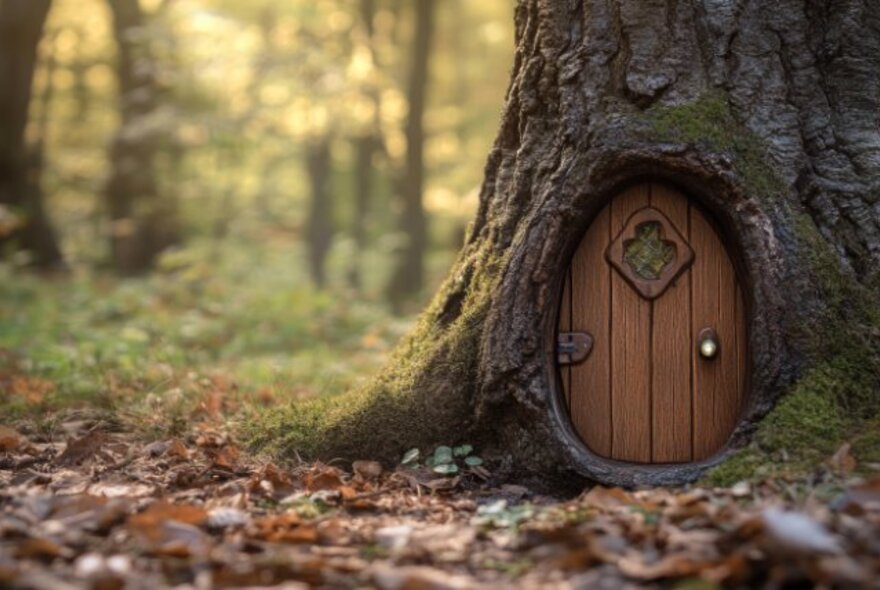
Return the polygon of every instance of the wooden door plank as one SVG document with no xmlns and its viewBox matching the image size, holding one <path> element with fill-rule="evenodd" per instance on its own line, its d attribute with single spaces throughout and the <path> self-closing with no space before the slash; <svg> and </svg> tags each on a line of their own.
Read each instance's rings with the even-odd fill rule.
<svg viewBox="0 0 880 590">
<path fill-rule="evenodd" d="M 651 302 L 643 298 L 615 271 L 611 273 L 611 368 L 612 372 L 611 387 L 612 447 L 611 456 L 616 459 L 635 462 L 651 462 L 651 398 L 650 386 Z M 649 186 L 644 184 L 629 189 L 614 199 L 611 205 L 611 239 L 617 236 L 633 213 L 649 204 Z"/>
<path fill-rule="evenodd" d="M 691 351 L 694 356 L 693 439 L 693 460 L 704 459 L 718 451 L 726 442 L 738 418 L 736 319 L 735 272 L 723 244 L 714 229 L 698 209 L 691 207 L 691 243 L 696 255 L 692 271 L 692 330 L 693 345 Z M 717 357 L 709 361 L 699 356 L 697 348 L 698 333 L 705 328 L 713 328 L 718 334 L 719 346 Z"/>
<path fill-rule="evenodd" d="M 747 317 L 741 284 L 737 280 L 736 293 L 736 331 L 737 353 L 737 421 L 742 413 L 745 407 L 748 370 L 748 334 Z"/>
<path fill-rule="evenodd" d="M 604 252 L 610 242 L 610 210 L 607 206 L 591 224 L 572 260 L 571 275 L 572 330 L 587 332 L 593 336 L 593 349 L 585 361 L 571 367 L 570 375 L 571 399 L 571 417 L 574 426 L 587 446 L 596 454 L 607 457 L 611 456 L 611 417 L 610 316 L 610 277 L 612 270 L 604 257 Z"/>
<path fill-rule="evenodd" d="M 653 317 L 651 351 L 652 364 L 651 381 L 652 425 L 652 462 L 686 462 L 691 460 L 691 358 L 690 313 L 690 278 L 688 270 L 678 277 L 665 293 L 653 302 Z M 688 241 L 688 215 L 689 203 L 685 197 L 673 189 L 660 184 L 651 184 L 651 206 L 662 212 Z"/>
<path fill-rule="evenodd" d="M 559 332 L 571 332 L 571 268 L 569 268 L 566 274 L 560 307 L 558 327 Z M 570 365 L 563 365 L 559 367 L 566 404 L 570 412 L 571 391 L 570 386 Z"/>
</svg>

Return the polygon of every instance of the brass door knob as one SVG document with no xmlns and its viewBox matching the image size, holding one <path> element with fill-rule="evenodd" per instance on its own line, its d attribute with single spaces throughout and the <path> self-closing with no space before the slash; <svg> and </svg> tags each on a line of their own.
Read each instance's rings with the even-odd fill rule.
<svg viewBox="0 0 880 590">
<path fill-rule="evenodd" d="M 713 359 L 717 356 L 720 346 L 717 334 L 713 328 L 705 328 L 699 333 L 698 340 L 698 348 L 700 356 L 705 360 L 709 360 Z"/>
</svg>

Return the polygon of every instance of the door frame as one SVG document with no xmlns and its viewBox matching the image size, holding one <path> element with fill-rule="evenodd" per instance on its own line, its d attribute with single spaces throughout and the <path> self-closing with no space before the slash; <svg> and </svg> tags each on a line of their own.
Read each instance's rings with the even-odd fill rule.
<svg viewBox="0 0 880 590">
<path fill-rule="evenodd" d="M 573 232 L 566 254 L 552 281 L 556 296 L 550 308 L 552 314 L 544 319 L 545 367 L 548 373 L 552 419 L 560 430 L 566 450 L 599 481 L 629 487 L 641 485 L 673 485 L 695 480 L 708 469 L 720 463 L 745 442 L 748 417 L 756 411 L 760 411 L 752 369 L 755 352 L 753 348 L 753 283 L 751 274 L 747 272 L 743 251 L 731 226 L 724 223 L 723 211 L 711 205 L 714 200 L 695 183 L 680 182 L 688 179 L 672 178 L 663 173 L 633 175 L 618 179 L 601 192 L 601 197 L 587 199 L 591 206 Z M 709 458 L 684 463 L 632 463 L 603 457 L 590 450 L 576 431 L 571 420 L 557 359 L 557 341 L 559 314 L 562 307 L 565 279 L 576 251 L 587 230 L 602 210 L 618 195 L 630 187 L 648 183 L 663 184 L 675 189 L 702 213 L 727 250 L 743 292 L 743 300 L 746 317 L 747 357 L 744 380 L 745 386 L 745 397 L 736 426 L 725 444 Z"/>
</svg>

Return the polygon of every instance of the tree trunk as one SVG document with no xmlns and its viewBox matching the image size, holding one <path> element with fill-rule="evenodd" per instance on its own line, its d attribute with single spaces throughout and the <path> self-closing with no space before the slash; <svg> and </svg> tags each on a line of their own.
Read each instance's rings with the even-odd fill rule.
<svg viewBox="0 0 880 590">
<path fill-rule="evenodd" d="M 150 52 L 144 16 L 138 0 L 109 0 L 113 21 L 113 32 L 118 51 L 117 68 L 119 95 L 120 128 L 110 150 L 111 174 L 104 191 L 111 221 L 110 241 L 113 268 L 121 274 L 137 274 L 150 270 L 160 252 L 177 241 L 176 221 L 172 203 L 160 193 L 156 175 L 156 158 L 160 144 L 161 131 L 158 127 L 159 88 L 156 79 L 156 65 Z"/>
<path fill-rule="evenodd" d="M 324 136 L 311 141 L 307 146 L 306 164 L 310 187 L 310 206 L 307 235 L 308 239 L 310 272 L 313 282 L 320 288 L 326 285 L 326 259 L 332 244 L 333 230 L 333 206 L 332 195 L 329 185 L 331 166 L 331 142 L 329 136 Z"/>
<path fill-rule="evenodd" d="M 382 376 L 372 386 L 335 407 L 319 439 L 287 433 L 290 446 L 332 457 L 378 456 L 395 461 L 407 447 L 468 441 L 503 459 L 497 464 L 511 473 L 539 474 L 545 483 L 585 478 L 623 485 L 680 483 L 692 480 L 747 445 L 765 417 L 775 430 L 764 442 L 837 420 L 840 424 L 877 414 L 880 407 L 880 306 L 877 302 L 880 256 L 880 5 L 858 2 L 677 2 L 622 0 L 521 0 L 516 7 L 516 58 L 499 134 L 487 162 L 479 207 L 465 245 L 446 282 Z M 712 215 L 736 252 L 748 314 L 748 399 L 728 446 L 710 460 L 670 465 L 631 465 L 602 459 L 584 447 L 568 420 L 556 364 L 556 328 L 564 279 L 572 256 L 594 217 L 620 189 L 645 178 L 674 185 Z M 799 445 L 828 444 L 807 434 Z M 287 424 L 295 424 L 309 415 L 302 409 Z"/>
<path fill-rule="evenodd" d="M 348 274 L 349 285 L 358 290 L 362 287 L 362 254 L 367 246 L 367 221 L 372 200 L 373 178 L 373 159 L 378 147 L 381 143 L 381 102 L 379 89 L 372 83 L 364 90 L 373 104 L 375 112 L 372 125 L 354 139 L 355 162 L 353 191 L 354 195 L 354 215 L 352 221 L 352 234 L 355 248 Z M 376 0 L 360 0 L 360 16 L 364 29 L 364 35 L 369 46 L 374 66 L 377 66 L 377 54 L 374 37 L 374 22 L 376 7 Z"/>
<path fill-rule="evenodd" d="M 424 256 L 427 244 L 427 224 L 423 204 L 424 170 L 424 132 L 423 119 L 425 109 L 429 70 L 429 59 L 434 26 L 435 0 L 416 0 L 415 5 L 416 28 L 413 43 L 413 62 L 411 67 L 408 92 L 408 114 L 405 133 L 407 144 L 405 172 L 402 185 L 403 209 L 400 221 L 401 232 L 406 236 L 406 242 L 400 252 L 388 291 L 393 308 L 399 309 L 405 300 L 420 292 L 424 281 Z"/>
<path fill-rule="evenodd" d="M 30 252 L 34 266 L 44 268 L 56 267 L 62 265 L 62 257 L 58 243 L 43 207 L 43 197 L 40 181 L 43 151 L 41 145 L 28 146 L 25 138 L 37 51 L 50 5 L 50 0 L 1 0 L 0 5 L 0 85 L 3 89 L 0 93 L 0 204 L 11 209 L 14 214 L 22 217 L 22 221 L 7 232 L 0 231 L 0 248 L 10 243 Z"/>
<path fill-rule="evenodd" d="M 362 285 L 362 254 L 367 246 L 367 220 L 372 199 L 372 175 L 373 157 L 376 150 L 376 137 L 370 133 L 354 139 L 355 160 L 354 181 L 353 191 L 354 195 L 354 214 L 352 222 L 352 234 L 355 249 L 348 274 L 349 284 L 356 289 L 360 289 Z"/>
</svg>

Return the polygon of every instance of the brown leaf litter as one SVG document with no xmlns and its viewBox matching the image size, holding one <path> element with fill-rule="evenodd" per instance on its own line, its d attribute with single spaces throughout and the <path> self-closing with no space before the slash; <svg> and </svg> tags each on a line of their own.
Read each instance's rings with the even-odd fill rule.
<svg viewBox="0 0 880 590">
<path fill-rule="evenodd" d="M 145 444 L 124 433 L 112 433 L 86 420 L 72 426 L 68 441 L 44 441 L 25 428 L 0 427 L 0 585 L 16 588 L 86 588 L 239 587 L 424 589 L 693 587 L 698 588 L 876 587 L 880 576 L 880 479 L 853 478 L 848 449 L 841 449 L 812 482 L 771 481 L 722 489 L 690 488 L 631 491 L 595 486 L 574 499 L 562 500 L 539 495 L 518 484 L 492 487 L 475 473 L 445 478 L 421 469 L 388 469 L 370 460 L 355 461 L 349 470 L 337 464 L 276 465 L 249 458 L 226 434 L 205 427 L 190 436 Z"/>
</svg>

